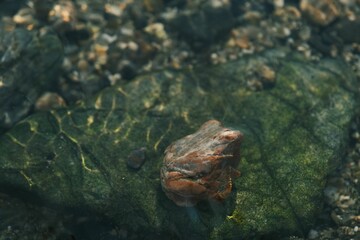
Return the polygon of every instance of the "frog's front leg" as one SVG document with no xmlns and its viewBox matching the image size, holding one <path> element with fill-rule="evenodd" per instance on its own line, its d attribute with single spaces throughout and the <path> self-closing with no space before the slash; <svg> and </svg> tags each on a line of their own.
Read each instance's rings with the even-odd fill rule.
<svg viewBox="0 0 360 240">
<path fill-rule="evenodd" d="M 207 188 L 197 181 L 195 180 L 185 178 L 187 177 L 182 172 L 167 172 L 162 173 L 162 177 L 164 177 L 164 184 L 163 186 L 165 190 L 166 195 L 180 206 L 192 206 L 196 204 L 199 200 L 207 196 Z M 166 174 L 166 176 L 163 175 Z"/>
</svg>

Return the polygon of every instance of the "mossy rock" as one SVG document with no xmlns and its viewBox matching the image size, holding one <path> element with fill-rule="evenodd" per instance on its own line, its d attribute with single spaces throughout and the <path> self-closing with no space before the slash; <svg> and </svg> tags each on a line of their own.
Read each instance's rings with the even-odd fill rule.
<svg viewBox="0 0 360 240">
<path fill-rule="evenodd" d="M 50 207 L 87 212 L 109 219 L 116 225 L 124 227 L 130 236 L 164 239 L 250 239 L 262 237 L 285 236 L 291 234 L 305 235 L 314 223 L 323 206 L 323 192 L 327 175 L 338 165 L 348 143 L 348 129 L 358 106 L 355 91 L 355 78 L 347 65 L 339 60 L 325 60 L 315 63 L 308 62 L 297 56 L 285 56 L 282 51 L 273 51 L 261 56 L 250 57 L 218 66 L 196 68 L 192 70 L 173 71 L 167 70 L 142 76 L 124 86 L 115 86 L 104 90 L 96 97 L 73 108 L 35 114 L 21 122 L 0 138 L 0 183 L 5 192 L 35 203 L 40 201 Z M 232 195 L 223 203 L 201 202 L 194 208 L 179 207 L 167 198 L 161 189 L 159 172 L 165 148 L 172 142 L 193 132 L 208 119 L 218 119 L 226 126 L 241 130 L 245 136 L 241 149 L 242 157 L 239 166 L 241 177 L 236 179 Z M 252 91 L 247 85 L 248 72 L 264 64 L 276 70 L 276 83 L 260 91 Z M 146 146 L 146 163 L 138 170 L 132 170 L 126 166 L 126 158 L 132 151 Z"/>
<path fill-rule="evenodd" d="M 0 134 L 20 120 L 26 117 L 32 110 L 36 101 L 40 96 L 44 92 L 54 88 L 56 77 L 58 74 L 63 58 L 63 47 L 61 41 L 54 32 L 46 28 L 39 30 L 29 31 L 24 29 L 18 28 L 10 32 L 3 30 L 0 25 L 0 123 Z"/>
</svg>

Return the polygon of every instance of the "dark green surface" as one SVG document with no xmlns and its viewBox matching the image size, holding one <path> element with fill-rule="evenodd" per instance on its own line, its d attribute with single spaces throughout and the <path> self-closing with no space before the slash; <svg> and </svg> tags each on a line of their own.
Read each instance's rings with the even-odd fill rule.
<svg viewBox="0 0 360 240">
<path fill-rule="evenodd" d="M 44 28 L 37 31 L 29 31 L 19 28 L 10 32 L 3 30 L 0 24 L 0 119 L 0 133 L 28 115 L 34 104 L 41 94 L 54 88 L 56 77 L 62 62 L 63 54 L 63 49 L 62 44 L 56 34 L 52 30 Z"/>
<path fill-rule="evenodd" d="M 180 72 L 164 71 L 140 77 L 125 86 L 117 86 L 104 90 L 95 98 L 75 108 L 35 114 L 20 123 L 0 138 L 0 183 L 11 194 L 53 206 L 89 211 L 108 217 L 118 226 L 124 226 L 130 233 L 140 237 L 203 239 L 229 239 L 235 237 L 250 238 L 264 236 L 296 234 L 306 234 L 313 223 L 323 204 L 322 193 L 327 175 L 339 162 L 347 144 L 349 125 L 357 107 L 354 92 L 354 78 L 348 67 L 340 61 L 326 60 L 319 63 L 309 63 L 295 57 L 280 58 L 281 54 L 274 52 L 262 57 L 253 57 L 215 67 L 203 68 Z M 165 148 L 173 141 L 193 132 L 208 119 L 219 119 L 226 126 L 241 130 L 246 135 L 242 147 L 242 159 L 238 168 L 243 175 L 235 181 L 235 188 L 231 197 L 222 204 L 202 202 L 195 208 L 180 208 L 167 199 L 160 186 L 159 172 Z M 278 72 L 275 87 L 257 92 L 248 90 L 245 77 L 250 68 L 266 63 Z M 138 172 L 126 167 L 126 159 L 130 151 L 146 146 L 148 159 Z"/>
</svg>

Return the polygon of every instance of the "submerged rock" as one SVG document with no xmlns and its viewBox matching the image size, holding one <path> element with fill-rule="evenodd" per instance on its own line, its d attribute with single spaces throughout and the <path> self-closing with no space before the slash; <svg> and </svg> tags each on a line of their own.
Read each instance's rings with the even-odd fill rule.
<svg viewBox="0 0 360 240">
<path fill-rule="evenodd" d="M 45 91 L 55 84 L 54 79 L 61 65 L 63 56 L 63 49 L 62 44 L 54 32 L 44 28 L 38 31 L 28 31 L 24 29 L 17 29 L 11 32 L 7 32 L 4 30 L 0 30 L 0 133 L 14 124 L 29 114 L 39 96 Z"/>
<path fill-rule="evenodd" d="M 146 154 L 145 156 L 146 148 L 142 147 L 142 148 L 134 150 L 130 153 L 127 159 L 127 166 L 133 169 L 139 169 L 144 163 L 146 159 Z"/>
<path fill-rule="evenodd" d="M 193 50 L 198 51 L 206 49 L 209 45 L 222 39 L 229 34 L 235 23 L 235 17 L 233 14 L 232 10 L 236 8 L 230 1 L 192 1 L 187 3 L 185 8 L 179 11 L 173 18 L 167 19 L 165 18 L 166 25 L 170 30 L 178 35 L 191 46 Z"/>
<path fill-rule="evenodd" d="M 139 77 L 124 86 L 116 86 L 103 90 L 97 97 L 76 107 L 35 114 L 18 124 L 0 138 L 0 184 L 3 192 L 37 203 L 41 202 L 50 206 L 61 206 L 66 209 L 96 213 L 109 219 L 118 226 L 126 227 L 128 237 L 135 236 L 139 238 L 153 236 L 166 239 L 218 239 L 272 237 L 290 234 L 306 235 L 323 205 L 323 191 L 327 176 L 338 164 L 347 146 L 349 125 L 358 107 L 355 90 L 356 82 L 352 72 L 346 64 L 337 60 L 326 60 L 316 63 L 307 62 L 296 56 L 286 56 L 281 52 L 268 52 L 267 55 L 248 58 L 218 66 L 179 71 L 163 71 Z M 242 144 L 240 165 L 241 177 L 234 180 L 232 193 L 224 203 L 218 204 L 202 201 L 194 208 L 179 207 L 169 200 L 161 189 L 159 172 L 166 147 L 172 142 L 193 132 L 209 119 L 219 119 L 228 127 L 240 130 L 246 136 Z M 247 87 L 246 71 L 261 63 L 269 65 L 276 71 L 276 80 L 273 86 L 261 91 L 253 91 Z M 131 171 L 125 163 L 129 153 L 140 146 L 146 147 L 147 160 L 138 171 Z"/>
</svg>

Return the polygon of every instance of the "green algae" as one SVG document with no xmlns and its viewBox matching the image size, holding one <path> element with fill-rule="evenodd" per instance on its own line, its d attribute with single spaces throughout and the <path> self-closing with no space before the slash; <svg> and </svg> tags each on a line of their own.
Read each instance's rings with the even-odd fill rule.
<svg viewBox="0 0 360 240">
<path fill-rule="evenodd" d="M 325 60 L 319 64 L 302 61 L 300 57 L 282 57 L 274 52 L 267 55 L 254 57 L 213 67 L 179 71 L 163 71 L 142 76 L 124 86 L 114 86 L 103 91 L 96 97 L 73 108 L 35 114 L 20 123 L 0 138 L 0 184 L 15 195 L 21 190 L 23 196 L 35 195 L 50 205 L 88 210 L 109 218 L 117 225 L 125 225 L 130 231 L 142 236 L 152 233 L 165 237 L 199 239 L 251 238 L 265 236 L 282 236 L 288 234 L 305 234 L 315 221 L 323 202 L 322 192 L 328 175 L 340 160 L 347 143 L 349 125 L 357 107 L 356 94 L 350 90 L 355 83 L 353 75 L 345 64 L 336 60 Z M 225 126 L 233 127 L 242 131 L 246 137 L 242 146 L 242 158 L 238 168 L 242 175 L 234 182 L 235 188 L 230 198 L 223 203 L 203 202 L 195 208 L 180 208 L 167 199 L 160 186 L 159 174 L 164 150 L 172 142 L 195 131 L 204 121 L 215 118 L 223 122 Z M 277 72 L 275 86 L 256 92 L 247 89 L 246 75 L 251 65 L 270 64 Z M 126 158 L 130 152 L 145 146 L 147 160 L 140 170 L 135 171 L 126 167 Z"/>
<path fill-rule="evenodd" d="M 34 104 L 41 94 L 53 87 L 55 76 L 57 76 L 63 59 L 63 47 L 61 42 L 56 33 L 45 27 L 39 31 L 28 31 L 20 28 L 13 31 L 8 32 L 0 28 L 0 55 L 2 56 L 0 64 L 0 78 L 1 82 L 0 91 L 0 134 L 20 120 L 26 117 L 32 109 Z"/>
</svg>

